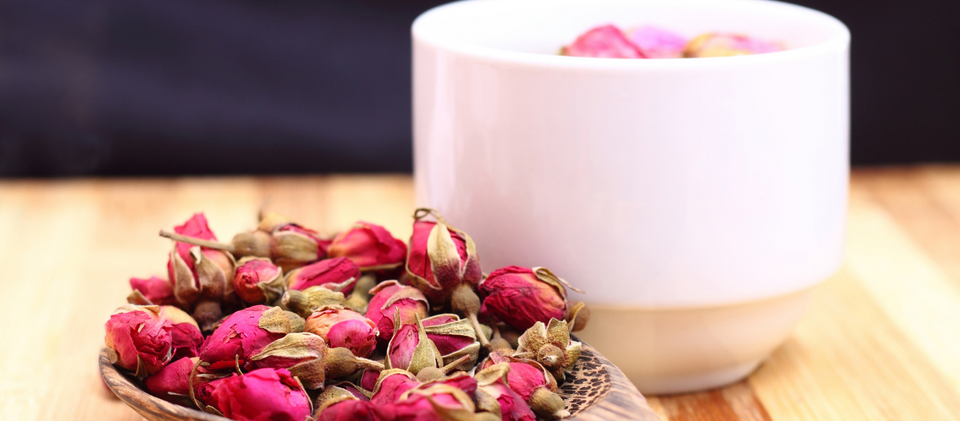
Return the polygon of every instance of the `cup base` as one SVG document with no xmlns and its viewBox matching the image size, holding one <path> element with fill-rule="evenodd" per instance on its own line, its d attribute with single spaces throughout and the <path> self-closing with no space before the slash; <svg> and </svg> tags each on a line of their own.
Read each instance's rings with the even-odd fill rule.
<svg viewBox="0 0 960 421">
<path fill-rule="evenodd" d="M 741 379 L 748 375 L 787 338 L 807 307 L 816 288 L 810 288 L 793 293 L 752 302 L 710 307 L 674 308 L 655 309 L 611 307 L 590 304 L 591 318 L 586 329 L 575 334 L 613 361 L 643 394 L 660 394 L 690 392 L 718 387 Z"/>
</svg>

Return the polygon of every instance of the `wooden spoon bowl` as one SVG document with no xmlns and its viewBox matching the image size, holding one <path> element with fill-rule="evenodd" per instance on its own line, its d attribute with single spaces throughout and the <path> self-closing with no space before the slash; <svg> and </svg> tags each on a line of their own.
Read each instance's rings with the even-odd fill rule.
<svg viewBox="0 0 960 421">
<path fill-rule="evenodd" d="M 590 346 L 584 343 L 582 349 L 580 358 L 559 391 L 567 404 L 566 408 L 572 415 L 566 420 L 579 421 L 659 420 L 658 416 L 648 405 L 645 399 L 619 369 Z M 122 400 L 146 419 L 152 421 L 225 421 L 225 418 L 171 403 L 149 394 L 141 388 L 141 382 L 135 378 L 120 372 L 111 364 L 104 347 L 100 352 L 99 363 L 101 374 L 107 386 Z"/>
</svg>

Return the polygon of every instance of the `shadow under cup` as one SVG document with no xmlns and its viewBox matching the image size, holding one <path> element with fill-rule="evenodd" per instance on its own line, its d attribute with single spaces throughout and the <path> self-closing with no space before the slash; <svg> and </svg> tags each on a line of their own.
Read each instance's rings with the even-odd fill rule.
<svg viewBox="0 0 960 421">
<path fill-rule="evenodd" d="M 787 337 L 805 308 L 813 287 L 836 271 L 842 256 L 849 168 L 849 33 L 842 23 L 823 13 L 785 3 L 736 0 L 485 0 L 453 3 L 424 13 L 413 25 L 415 178 L 418 204 L 438 209 L 452 224 L 474 237 L 485 273 L 506 265 L 545 266 L 584 291 L 594 317 L 580 336 L 617 364 L 644 393 L 673 393 L 719 386 L 745 377 Z M 733 32 L 784 44 L 788 50 L 767 54 L 718 58 L 637 60 L 564 57 L 556 53 L 585 30 L 608 22 L 626 28 L 652 24 L 691 37 L 704 32 Z"/>
</svg>

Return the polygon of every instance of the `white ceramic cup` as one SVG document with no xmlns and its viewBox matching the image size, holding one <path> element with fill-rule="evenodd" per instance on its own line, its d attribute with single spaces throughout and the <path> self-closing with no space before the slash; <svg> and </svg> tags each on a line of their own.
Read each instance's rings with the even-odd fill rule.
<svg viewBox="0 0 960 421">
<path fill-rule="evenodd" d="M 815 286 L 838 268 L 842 255 L 849 167 L 849 32 L 840 21 L 814 10 L 779 2 L 731 0 L 474 0 L 443 5 L 420 16 L 413 24 L 415 177 L 418 204 L 438 209 L 452 224 L 473 236 L 485 273 L 506 265 L 545 266 L 588 293 L 581 297 L 591 305 L 594 320 L 580 336 L 613 360 L 644 393 L 680 392 L 718 386 L 745 377 L 789 335 Z M 731 32 L 783 43 L 788 51 L 725 58 L 629 60 L 557 56 L 560 47 L 590 28 L 608 22 L 624 28 L 653 24 L 691 37 L 704 32 Z"/>
</svg>

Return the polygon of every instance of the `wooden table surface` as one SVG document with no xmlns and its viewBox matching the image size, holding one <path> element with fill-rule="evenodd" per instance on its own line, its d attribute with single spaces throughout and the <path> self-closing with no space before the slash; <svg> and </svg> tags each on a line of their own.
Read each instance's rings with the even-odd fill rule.
<svg viewBox="0 0 960 421">
<path fill-rule="evenodd" d="M 268 207 L 312 227 L 333 232 L 361 219 L 382 223 L 398 237 L 409 238 L 413 204 L 412 183 L 408 176 L 334 176 L 291 178 L 208 178 L 40 181 L 0 181 L 0 420 L 135 420 L 140 416 L 112 397 L 99 381 L 96 361 L 103 339 L 103 324 L 112 310 L 126 301 L 129 276 L 165 275 L 166 254 L 171 244 L 156 234 L 185 220 L 195 211 L 204 211 L 221 240 L 254 226 L 255 210 L 267 199 Z M 647 397 L 664 420 L 960 420 L 960 166 L 856 170 L 852 177 L 846 258 L 842 269 L 819 288 L 817 298 L 790 339 L 747 380 L 719 390 L 683 395 Z"/>
</svg>

